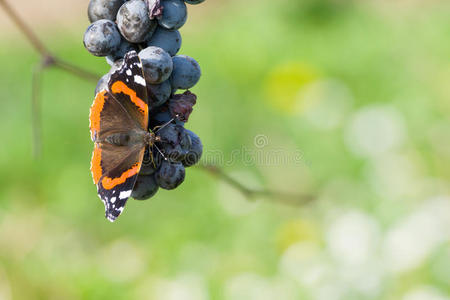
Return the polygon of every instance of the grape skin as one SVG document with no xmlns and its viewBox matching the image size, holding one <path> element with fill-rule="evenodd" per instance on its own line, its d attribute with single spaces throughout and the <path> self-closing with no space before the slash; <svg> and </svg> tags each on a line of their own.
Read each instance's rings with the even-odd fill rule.
<svg viewBox="0 0 450 300">
<path fill-rule="evenodd" d="M 149 105 L 151 106 L 150 109 L 155 108 L 165 103 L 169 98 L 172 92 L 172 90 L 171 85 L 169 80 L 167 80 L 159 84 L 147 84 L 147 90 L 150 102 Z"/>
<path fill-rule="evenodd" d="M 199 65 L 196 60 L 188 56 L 184 55 L 177 55 L 172 58 L 173 62 L 173 71 L 171 77 L 171 83 L 173 89 L 189 89 L 193 87 L 199 80 L 201 76 L 201 70 Z"/>
<path fill-rule="evenodd" d="M 157 84 L 161 83 L 169 78 L 172 72 L 173 67 L 173 63 L 171 58 L 169 54 L 162 49 L 158 47 L 151 46 L 146 48 L 139 52 L 139 56 L 142 62 L 145 78 L 147 83 L 152 84 Z"/>
<path fill-rule="evenodd" d="M 163 9 L 163 14 L 162 18 L 158 20 L 159 25 L 169 30 L 176 30 L 182 27 L 185 23 L 187 19 L 187 9 L 185 3 L 181 0 L 165 0 L 161 2 Z"/>
<path fill-rule="evenodd" d="M 107 20 L 98 20 L 90 25 L 85 32 L 83 40 L 85 48 L 92 54 L 96 56 L 106 56 L 112 53 L 117 50 L 121 42 L 121 38 L 116 26 L 113 21 Z"/>
<path fill-rule="evenodd" d="M 103 19 L 107 19 L 115 22 L 118 10 L 125 1 L 126 0 L 90 0 L 88 8 L 88 16 L 91 23 Z"/>
<path fill-rule="evenodd" d="M 119 30 L 123 37 L 128 41 L 132 43 L 140 43 L 145 41 L 152 33 L 156 28 L 157 24 L 154 20 L 150 20 L 146 4 L 143 0 L 131 0 L 124 3 L 120 8 L 117 15 L 117 22 Z"/>
<path fill-rule="evenodd" d="M 203 150 L 203 146 L 201 141 L 199 137 L 193 132 L 187 129 L 186 129 L 191 141 L 191 146 L 188 152 L 185 156 L 181 162 L 182 162 L 185 167 L 189 167 L 195 165 L 200 159 L 202 155 Z"/>
<path fill-rule="evenodd" d="M 153 35 L 151 39 L 148 41 L 147 46 L 154 46 L 162 48 L 172 56 L 175 56 L 181 48 L 182 40 L 181 35 L 178 30 L 168 30 L 162 27 L 158 26 Z"/>
<path fill-rule="evenodd" d="M 132 197 L 137 200 L 146 200 L 154 196 L 157 192 L 159 188 L 158 184 L 156 183 L 155 176 L 151 175 L 145 175 L 139 174 L 138 176 L 132 192 L 131 197 Z"/>
<path fill-rule="evenodd" d="M 163 161 L 159 170 L 156 172 L 155 177 L 156 181 L 160 187 L 167 190 L 171 190 L 176 188 L 184 181 L 185 177 L 185 170 L 184 166 L 180 163 L 174 163 L 167 161 Z"/>
</svg>

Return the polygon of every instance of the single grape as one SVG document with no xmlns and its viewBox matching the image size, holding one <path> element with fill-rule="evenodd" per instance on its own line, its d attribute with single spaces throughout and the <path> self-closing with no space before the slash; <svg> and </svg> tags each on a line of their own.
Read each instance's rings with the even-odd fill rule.
<svg viewBox="0 0 450 300">
<path fill-rule="evenodd" d="M 181 35 L 178 30 L 168 30 L 162 27 L 158 26 L 150 40 L 147 42 L 147 46 L 154 46 L 159 47 L 163 49 L 172 56 L 174 56 L 177 54 L 181 47 L 182 40 Z"/>
<path fill-rule="evenodd" d="M 203 150 L 203 146 L 201 141 L 199 137 L 193 132 L 189 130 L 185 129 L 189 136 L 191 141 L 191 146 L 188 152 L 185 156 L 181 162 L 185 167 L 189 167 L 195 165 L 200 159 L 202 155 Z"/>
<path fill-rule="evenodd" d="M 146 200 L 150 198 L 156 194 L 159 188 L 159 187 L 155 179 L 155 176 L 151 175 L 143 175 L 139 174 L 138 176 L 132 192 L 131 197 L 137 200 Z"/>
<path fill-rule="evenodd" d="M 157 107 L 165 103 L 169 98 L 172 92 L 171 85 L 169 80 L 167 80 L 159 84 L 147 84 L 147 90 L 149 98 L 149 102 L 150 109 Z"/>
<path fill-rule="evenodd" d="M 196 60 L 188 56 L 184 55 L 177 55 L 172 58 L 173 62 L 173 69 L 172 74 L 170 79 L 173 89 L 189 89 L 193 87 L 199 80 L 201 76 L 201 70 L 199 65 Z"/>
<path fill-rule="evenodd" d="M 205 1 L 206 0 L 184 0 L 186 3 L 194 5 L 197 4 L 199 4 Z"/>
<path fill-rule="evenodd" d="M 88 8 L 88 16 L 91 23 L 103 19 L 107 19 L 113 21 L 115 21 L 118 10 L 125 1 L 126 0 L 90 0 Z"/>
<path fill-rule="evenodd" d="M 124 3 L 120 8 L 117 15 L 117 22 L 119 30 L 123 37 L 128 41 L 132 43 L 139 43 L 143 42 L 147 39 L 149 39 L 149 35 L 156 29 L 157 22 L 149 19 L 148 8 L 143 0 L 131 0 Z"/>
<path fill-rule="evenodd" d="M 155 174 L 155 178 L 158 185 L 162 188 L 167 190 L 171 190 L 176 188 L 184 181 L 185 177 L 185 170 L 184 166 L 180 163 L 175 163 L 167 161 L 163 161 L 159 170 Z"/>
<path fill-rule="evenodd" d="M 90 25 L 85 32 L 83 41 L 86 49 L 92 54 L 96 56 L 105 56 L 110 54 L 117 50 L 121 42 L 121 38 L 116 26 L 113 21 L 107 20 L 98 20 Z"/>
<path fill-rule="evenodd" d="M 122 59 L 128 51 L 137 50 L 137 46 L 131 43 L 124 39 L 122 39 L 118 49 L 106 57 L 107 62 L 109 65 L 113 65 L 113 63 L 119 59 Z"/>
<path fill-rule="evenodd" d="M 169 78 L 172 72 L 173 67 L 173 63 L 171 58 L 169 54 L 162 49 L 158 47 L 151 47 L 146 48 L 139 52 L 139 56 L 142 62 L 143 69 L 145 77 L 147 84 L 157 84 L 161 83 Z"/>
<path fill-rule="evenodd" d="M 161 2 L 163 9 L 163 13 L 162 17 L 158 21 L 159 25 L 169 30 L 175 30 L 181 28 L 185 23 L 187 19 L 187 9 L 185 3 L 181 0 L 165 0 Z"/>
</svg>

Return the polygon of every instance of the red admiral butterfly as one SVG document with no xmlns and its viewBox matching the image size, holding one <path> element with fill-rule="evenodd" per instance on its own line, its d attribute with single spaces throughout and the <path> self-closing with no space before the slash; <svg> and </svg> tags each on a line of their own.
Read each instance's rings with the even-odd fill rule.
<svg viewBox="0 0 450 300">
<path fill-rule="evenodd" d="M 131 194 L 141 167 L 146 146 L 152 146 L 158 139 L 152 131 L 148 129 L 149 112 L 146 85 L 140 59 L 134 50 L 125 55 L 123 65 L 111 75 L 108 85 L 108 89 L 100 91 L 96 96 L 90 110 L 90 127 L 91 139 L 95 144 L 91 164 L 91 170 L 94 182 L 97 186 L 98 194 L 105 206 L 106 218 L 112 222 L 121 214 L 127 201 Z"/>
</svg>

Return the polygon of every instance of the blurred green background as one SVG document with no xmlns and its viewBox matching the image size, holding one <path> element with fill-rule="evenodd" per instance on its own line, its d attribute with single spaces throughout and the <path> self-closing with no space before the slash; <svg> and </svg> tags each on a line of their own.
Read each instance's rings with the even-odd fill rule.
<svg viewBox="0 0 450 300">
<path fill-rule="evenodd" d="M 185 183 L 175 191 L 160 191 L 153 199 L 142 202 L 130 200 L 123 215 L 113 224 L 107 221 L 89 171 L 92 146 L 88 128 L 88 114 L 96 85 L 54 69 L 44 72 L 41 88 L 43 151 L 38 161 L 32 158 L 31 127 L 31 75 L 40 58 L 2 13 L 0 36 L 1 145 L 0 150 L 0 299 L 101 299 L 236 300 L 297 299 L 330 300 L 365 299 L 450 300 L 450 38 L 450 1 L 409 1 L 267 0 L 229 1 L 207 0 L 202 5 L 190 6 L 188 23 L 181 29 L 183 44 L 180 53 L 192 56 L 201 64 L 203 74 L 200 82 L 193 90 L 199 98 L 187 127 L 200 135 L 206 150 L 202 161 L 221 165 L 227 172 L 248 186 L 316 195 L 314 202 L 303 206 L 288 206 L 276 202 L 280 199 L 249 201 L 228 185 L 195 168 L 188 169 Z M 109 70 L 105 60 L 87 54 L 81 40 L 88 23 L 86 13 L 88 1 L 29 1 L 9 1 L 58 56 L 103 75 Z"/>
</svg>

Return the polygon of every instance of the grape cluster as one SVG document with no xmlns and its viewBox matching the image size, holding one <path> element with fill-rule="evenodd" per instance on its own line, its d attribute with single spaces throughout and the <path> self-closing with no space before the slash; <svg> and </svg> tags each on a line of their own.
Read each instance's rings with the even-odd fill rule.
<svg viewBox="0 0 450 300">
<path fill-rule="evenodd" d="M 142 166 L 131 196 L 138 200 L 145 200 L 155 195 L 159 188 L 170 190 L 179 186 L 185 179 L 185 168 L 195 165 L 201 157 L 203 148 L 201 141 L 195 133 L 184 128 L 197 97 L 189 91 L 200 79 L 201 73 L 199 64 L 191 57 L 177 54 L 181 47 L 182 38 L 178 30 L 185 24 L 187 17 L 187 4 L 199 4 L 205 0 L 89 0 L 88 16 L 91 23 L 84 35 L 84 46 L 94 56 L 105 57 L 112 69 L 98 81 L 95 93 L 107 88 L 110 75 L 121 66 L 126 53 L 133 50 L 137 51 L 142 63 L 148 93 L 149 111 L 149 128 L 156 132 L 160 139 L 150 151 L 146 150 Z M 182 94 L 178 90 L 185 90 Z"/>
</svg>

